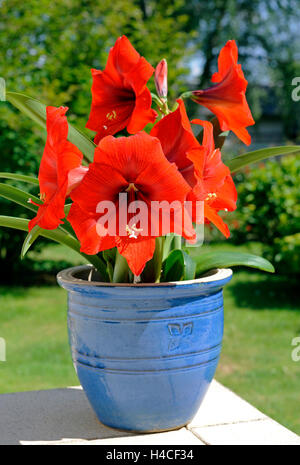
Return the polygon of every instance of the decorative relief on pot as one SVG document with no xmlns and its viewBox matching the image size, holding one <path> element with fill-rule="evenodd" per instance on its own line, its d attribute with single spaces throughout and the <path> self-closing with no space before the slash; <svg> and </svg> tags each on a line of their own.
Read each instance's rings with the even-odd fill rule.
<svg viewBox="0 0 300 465">
<path fill-rule="evenodd" d="M 172 338 L 169 343 L 168 349 L 169 351 L 173 351 L 179 348 L 185 338 L 191 335 L 193 330 L 193 324 L 191 321 L 190 323 L 186 323 L 182 324 L 176 323 L 168 324 L 168 328 L 169 332 L 172 337 Z"/>
</svg>

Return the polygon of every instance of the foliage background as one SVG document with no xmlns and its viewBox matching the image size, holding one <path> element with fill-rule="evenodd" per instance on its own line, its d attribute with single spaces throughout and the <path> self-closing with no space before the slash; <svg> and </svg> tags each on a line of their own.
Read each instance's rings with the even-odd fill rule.
<svg viewBox="0 0 300 465">
<path fill-rule="evenodd" d="M 187 88 L 202 88 L 209 85 L 210 76 L 216 69 L 219 50 L 230 38 L 235 38 L 239 46 L 239 56 L 249 82 L 248 97 L 256 121 L 262 118 L 265 106 L 275 106 L 275 113 L 279 115 L 284 129 L 284 136 L 290 143 L 299 141 L 300 116 L 297 104 L 290 97 L 292 90 L 291 79 L 300 74 L 299 56 L 300 52 L 300 41 L 296 31 L 300 17 L 298 0 L 273 0 L 269 2 L 258 0 L 213 0 L 208 2 L 203 0 L 114 0 L 103 0 L 96 2 L 88 0 L 28 0 L 22 3 L 18 0 L 0 0 L 0 74 L 6 81 L 7 90 L 23 92 L 48 104 L 69 106 L 69 120 L 83 129 L 89 115 L 91 78 L 90 68 L 104 68 L 107 54 L 117 37 L 123 34 L 127 35 L 134 45 L 154 66 L 164 57 L 168 58 L 170 98 L 174 98 Z M 7 104 L 0 104 L 0 117 L 1 171 L 17 171 L 26 174 L 36 174 L 43 147 L 45 134 Z M 9 281 L 18 274 L 22 280 L 35 265 L 27 259 L 21 263 L 18 259 L 22 233 L 0 230 L 0 275 L 3 281 Z M 0 206 L 2 214 L 11 213 L 11 205 L 0 199 Z M 13 207 L 15 216 L 23 215 L 21 208 Z M 192 103 L 189 108 L 192 113 L 199 109 Z"/>
</svg>

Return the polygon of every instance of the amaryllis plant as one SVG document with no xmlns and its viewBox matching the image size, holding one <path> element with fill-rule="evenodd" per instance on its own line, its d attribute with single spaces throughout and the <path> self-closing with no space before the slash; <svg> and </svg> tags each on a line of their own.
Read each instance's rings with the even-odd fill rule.
<svg viewBox="0 0 300 465">
<path fill-rule="evenodd" d="M 21 251 L 22 258 L 39 235 L 67 246 L 76 251 L 96 268 L 102 281 L 134 283 L 186 280 L 193 279 L 218 267 L 245 265 L 272 272 L 273 266 L 262 258 L 237 252 L 207 253 L 202 245 L 204 224 L 212 224 L 228 239 L 230 232 L 223 215 L 236 209 L 237 195 L 232 174 L 248 164 L 268 157 L 298 151 L 296 146 L 275 147 L 256 151 L 234 157 L 226 165 L 222 159 L 221 150 L 229 130 L 248 146 L 252 141 L 246 127 L 255 124 L 245 96 L 247 83 L 238 60 L 238 49 L 234 40 L 229 40 L 219 53 L 217 72 L 212 76 L 212 84 L 209 88 L 185 92 L 174 102 L 168 102 L 167 63 L 164 58 L 155 68 L 135 50 L 127 38 L 123 36 L 119 38 L 111 49 L 104 70 L 92 69 L 92 91 L 91 108 L 86 127 L 95 132 L 94 142 L 69 124 L 67 118 L 68 107 L 46 106 L 36 100 L 22 94 L 7 92 L 7 100 L 47 130 L 47 138 L 37 178 L 10 173 L 0 173 L 0 177 L 39 186 L 39 194 L 34 196 L 7 183 L 0 184 L 0 195 L 25 207 L 33 212 L 34 217 L 29 219 L 0 216 L 0 226 L 20 229 L 28 232 Z M 190 99 L 212 112 L 211 121 L 188 118 L 184 99 Z M 147 85 L 153 76 L 157 94 L 151 93 Z"/>
</svg>

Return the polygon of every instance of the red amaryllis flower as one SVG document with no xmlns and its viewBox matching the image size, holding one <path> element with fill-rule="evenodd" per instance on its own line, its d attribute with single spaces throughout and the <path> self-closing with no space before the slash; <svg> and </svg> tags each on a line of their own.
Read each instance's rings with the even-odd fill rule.
<svg viewBox="0 0 300 465">
<path fill-rule="evenodd" d="M 154 68 L 142 57 L 137 52 L 126 37 L 123 36 L 118 38 L 114 46 L 110 50 L 107 63 L 104 71 L 92 69 L 93 82 L 92 87 L 92 103 L 90 115 L 86 127 L 97 132 L 94 143 L 98 143 L 102 137 L 118 132 L 126 127 L 130 134 L 134 134 L 143 129 L 147 124 L 155 121 L 157 114 L 151 107 L 152 101 L 150 90 L 146 86 L 147 82 L 154 72 Z"/>
<path fill-rule="evenodd" d="M 83 156 L 76 146 L 67 140 L 68 132 L 68 124 L 65 114 L 69 108 L 65 107 L 58 108 L 49 106 L 46 108 L 47 128 L 47 138 L 39 170 L 40 198 L 43 203 L 39 207 L 36 217 L 29 222 L 29 232 L 36 225 L 49 230 L 56 229 L 62 222 L 61 220 L 65 217 L 64 208 L 66 198 L 72 189 L 81 181 L 88 168 L 81 167 L 81 163 Z"/>
<path fill-rule="evenodd" d="M 150 134 L 160 140 L 166 158 L 171 162 L 175 163 L 178 169 L 193 190 L 189 194 L 187 199 L 193 202 L 200 201 L 204 201 L 204 216 L 206 221 L 212 221 L 227 238 L 229 235 L 228 227 L 218 215 L 217 212 L 223 209 L 232 211 L 236 208 L 236 200 L 237 194 L 230 173 L 229 168 L 224 165 L 221 159 L 221 153 L 219 149 L 215 150 L 213 135 L 213 127 L 211 123 L 198 120 L 193 121 L 204 126 L 204 133 L 202 145 L 198 142 L 193 133 L 185 108 L 183 101 L 179 98 L 177 110 L 166 116 L 153 127 Z M 196 222 L 203 220 L 196 217 L 196 209 L 193 209 L 193 220 Z"/>
<path fill-rule="evenodd" d="M 245 127 L 255 124 L 245 96 L 245 94 L 248 82 L 245 78 L 240 64 L 237 63 L 238 59 L 238 49 L 234 40 L 230 40 L 222 49 L 219 55 L 218 62 L 218 72 L 214 73 L 211 80 L 217 85 L 204 90 L 193 91 L 191 98 L 196 102 L 206 107 L 215 114 L 218 118 L 222 131 L 232 130 L 241 141 L 248 145 L 251 143 L 251 137 Z"/>
<path fill-rule="evenodd" d="M 177 100 L 178 107 L 175 111 L 170 113 L 158 122 L 151 130 L 150 135 L 159 139 L 164 153 L 169 162 L 175 163 L 179 171 L 192 188 L 195 186 L 196 180 L 194 173 L 194 167 L 192 161 L 187 156 L 188 152 L 192 150 L 200 147 L 200 145 L 193 133 L 185 108 L 182 98 Z"/>
<path fill-rule="evenodd" d="M 203 140 L 200 148 L 191 150 L 188 154 L 189 159 L 193 162 L 195 170 L 195 174 L 197 181 L 193 189 L 193 194 L 197 200 L 204 199 L 204 213 L 205 219 L 211 222 L 228 238 L 230 234 L 228 227 L 217 213 L 221 210 L 230 211 L 236 210 L 237 192 L 228 167 L 221 161 L 221 153 L 219 149 L 215 149 L 213 134 L 213 127 L 211 123 L 207 121 L 203 121 L 196 119 L 192 123 L 202 125 L 204 129 Z"/>
<path fill-rule="evenodd" d="M 167 230 L 161 224 L 163 218 L 159 217 L 159 229 L 154 234 L 151 228 L 152 224 L 152 203 L 165 201 L 169 204 L 176 201 L 184 216 L 184 201 L 191 188 L 180 174 L 174 164 L 169 163 L 163 154 L 161 146 L 157 139 L 141 132 L 134 136 L 117 138 L 110 136 L 103 138 L 95 151 L 95 158 L 81 184 L 71 192 L 71 197 L 75 202 L 71 208 L 68 218 L 72 225 L 81 244 L 81 251 L 88 254 L 95 254 L 103 250 L 117 246 L 119 251 L 126 259 L 130 268 L 135 275 L 140 275 L 147 261 L 152 258 L 155 247 L 155 237 L 169 232 L 173 232 L 176 228 L 176 221 L 173 217 Z M 136 202 L 143 202 L 147 209 L 137 222 L 124 208 L 118 194 L 123 194 L 130 202 L 134 202 L 139 210 L 143 208 Z M 113 235 L 109 228 L 104 231 L 102 206 L 108 209 L 108 221 L 114 217 L 116 229 Z M 185 227 L 182 235 L 190 240 L 195 240 L 196 236 L 190 218 L 186 218 Z M 115 207 L 109 215 L 111 203 Z M 125 216 L 123 224 L 119 216 Z"/>
</svg>

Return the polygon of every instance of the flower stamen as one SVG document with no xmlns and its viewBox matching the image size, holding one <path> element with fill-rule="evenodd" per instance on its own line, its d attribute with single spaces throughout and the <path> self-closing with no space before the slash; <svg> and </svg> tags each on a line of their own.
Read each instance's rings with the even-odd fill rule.
<svg viewBox="0 0 300 465">
<path fill-rule="evenodd" d="M 138 238 L 137 233 L 140 233 L 144 230 L 141 228 L 137 228 L 135 223 L 131 227 L 128 225 L 126 225 L 126 231 L 129 237 L 129 238 L 133 238 L 137 239 Z"/>
<path fill-rule="evenodd" d="M 217 196 L 217 194 L 215 193 L 208 193 L 206 199 L 205 197 L 205 201 L 208 201 L 216 198 Z"/>
<path fill-rule="evenodd" d="M 44 202 L 46 201 L 46 193 L 42 192 L 44 193 L 40 193 L 38 194 L 41 201 Z"/>
<path fill-rule="evenodd" d="M 112 120 L 117 118 L 117 114 L 115 110 L 111 111 L 113 112 L 109 112 L 106 114 L 106 118 L 110 121 L 112 121 Z"/>
<path fill-rule="evenodd" d="M 132 191 L 137 192 L 138 190 L 135 185 L 134 183 L 130 183 L 129 185 L 125 190 L 125 191 L 130 193 Z"/>
</svg>

